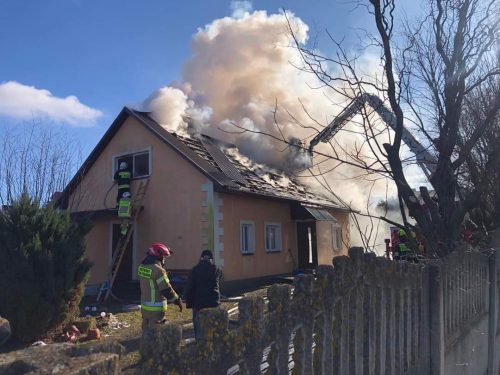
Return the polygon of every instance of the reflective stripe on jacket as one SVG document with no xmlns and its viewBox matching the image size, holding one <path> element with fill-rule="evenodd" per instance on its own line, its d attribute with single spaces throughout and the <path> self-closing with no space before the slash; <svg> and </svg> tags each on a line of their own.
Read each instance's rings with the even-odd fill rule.
<svg viewBox="0 0 500 375">
<path fill-rule="evenodd" d="M 116 171 L 114 175 L 114 179 L 117 183 L 118 185 L 118 189 L 129 189 L 130 187 L 130 183 L 132 176 L 131 172 L 129 171 Z"/>
<path fill-rule="evenodd" d="M 406 253 L 410 251 L 410 249 L 405 243 L 401 243 L 397 246 L 399 247 L 399 252 L 402 253 Z"/>
<path fill-rule="evenodd" d="M 161 265 L 157 262 L 150 264 L 144 264 L 144 261 L 138 268 L 138 274 L 140 282 L 141 296 L 141 308 L 146 311 L 165 311 L 167 308 L 167 299 L 177 299 L 178 297 L 170 284 L 167 274 Z"/>
<path fill-rule="evenodd" d="M 118 178 L 125 179 L 130 179 L 131 177 L 131 172 L 129 171 L 119 171 L 118 174 Z"/>
</svg>

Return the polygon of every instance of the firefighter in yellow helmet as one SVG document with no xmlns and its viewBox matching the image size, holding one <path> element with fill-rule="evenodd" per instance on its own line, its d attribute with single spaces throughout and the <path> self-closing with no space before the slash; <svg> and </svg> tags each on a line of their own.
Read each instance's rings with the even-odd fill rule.
<svg viewBox="0 0 500 375">
<path fill-rule="evenodd" d="M 175 303 L 182 312 L 183 305 L 181 300 L 172 287 L 166 272 L 163 266 L 164 258 L 170 256 L 172 252 L 168 247 L 161 243 L 153 243 L 149 249 L 145 258 L 138 268 L 138 274 L 140 282 L 141 296 L 142 328 L 153 328 L 156 324 L 166 322 L 165 314 L 167 307 L 167 301 Z"/>
<path fill-rule="evenodd" d="M 408 243 L 409 241 L 406 231 L 403 229 L 399 229 L 398 234 L 398 244 L 395 250 L 396 250 L 394 259 L 397 260 L 405 260 L 407 256 L 408 256 L 410 252 L 410 248 Z"/>
</svg>

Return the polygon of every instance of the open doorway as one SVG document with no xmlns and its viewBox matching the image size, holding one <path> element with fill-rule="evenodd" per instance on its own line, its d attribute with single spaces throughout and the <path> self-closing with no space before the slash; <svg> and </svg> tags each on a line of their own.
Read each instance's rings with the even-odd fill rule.
<svg viewBox="0 0 500 375">
<path fill-rule="evenodd" d="M 115 282 L 128 282 L 132 280 L 132 274 L 133 252 L 134 231 L 131 236 L 119 267 L 118 272 L 115 279 Z M 116 250 L 116 246 L 120 237 L 120 223 L 112 223 L 112 248 L 111 253 L 113 257 Z"/>
<path fill-rule="evenodd" d="M 297 223 L 297 234 L 298 256 L 298 267 L 301 269 L 313 269 L 317 267 L 318 263 L 317 247 L 316 230 L 316 221 L 302 221 Z"/>
</svg>

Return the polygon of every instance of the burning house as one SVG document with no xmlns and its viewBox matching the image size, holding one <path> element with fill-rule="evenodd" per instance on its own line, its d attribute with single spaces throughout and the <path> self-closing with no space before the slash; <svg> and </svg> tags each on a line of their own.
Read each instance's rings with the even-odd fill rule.
<svg viewBox="0 0 500 375">
<path fill-rule="evenodd" d="M 202 249 L 213 249 L 216 264 L 222 268 L 227 285 L 249 280 L 290 273 L 295 269 L 313 268 L 319 264 L 331 264 L 332 257 L 346 254 L 349 242 L 349 216 L 347 210 L 336 202 L 310 190 L 290 177 L 257 164 L 242 156 L 234 146 L 205 135 L 192 136 L 170 131 L 160 125 L 146 112 L 141 112 L 125 107 L 111 125 L 59 198 L 59 206 L 68 210 L 76 218 L 83 217 L 91 220 L 93 227 L 86 237 L 87 257 L 93 262 L 88 291 L 107 280 L 116 244 L 120 236 L 120 224 L 115 206 L 116 187 L 113 183 L 113 176 L 121 161 L 126 160 L 132 165 L 132 195 L 143 181 L 148 181 L 148 188 L 141 203 L 142 209 L 139 217 L 132 225 L 131 237 L 116 274 L 116 282 L 130 282 L 136 280 L 136 269 L 151 242 L 164 242 L 176 252 L 167 261 L 167 270 L 181 273 L 189 269 L 197 262 Z"/>
</svg>

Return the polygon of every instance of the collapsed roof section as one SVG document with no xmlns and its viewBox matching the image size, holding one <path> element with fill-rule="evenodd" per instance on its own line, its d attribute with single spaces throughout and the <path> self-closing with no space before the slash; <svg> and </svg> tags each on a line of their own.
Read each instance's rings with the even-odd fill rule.
<svg viewBox="0 0 500 375">
<path fill-rule="evenodd" d="M 325 207 L 343 209 L 347 209 L 334 201 L 311 191 L 294 179 L 264 166 L 253 163 L 239 153 L 235 146 L 205 135 L 193 136 L 186 136 L 170 132 L 153 120 L 148 113 L 134 110 L 125 107 L 118 116 L 63 192 L 58 202 L 58 207 L 67 208 L 69 196 L 121 126 L 129 116 L 135 117 L 140 123 L 166 143 L 200 171 L 212 180 L 216 191 L 268 197 L 274 199 L 293 201 Z"/>
</svg>

